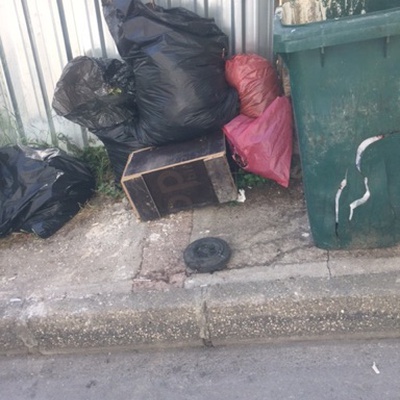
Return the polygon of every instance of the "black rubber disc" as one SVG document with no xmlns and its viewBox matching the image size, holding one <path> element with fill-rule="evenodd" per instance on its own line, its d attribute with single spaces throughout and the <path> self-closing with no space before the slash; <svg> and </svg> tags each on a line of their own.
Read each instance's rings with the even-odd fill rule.
<svg viewBox="0 0 400 400">
<path fill-rule="evenodd" d="M 231 255 L 231 250 L 228 244 L 220 238 L 208 237 L 193 241 L 184 251 L 184 261 L 188 268 L 201 273 L 209 273 L 223 269 L 229 260 Z"/>
</svg>

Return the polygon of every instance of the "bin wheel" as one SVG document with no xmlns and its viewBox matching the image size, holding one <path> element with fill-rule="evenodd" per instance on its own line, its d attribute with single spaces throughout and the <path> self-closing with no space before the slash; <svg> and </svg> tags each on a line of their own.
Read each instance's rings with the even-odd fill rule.
<svg viewBox="0 0 400 400">
<path fill-rule="evenodd" d="M 194 271 L 202 273 L 210 273 L 221 270 L 225 267 L 231 256 L 231 250 L 228 244 L 222 239 L 211 237 L 199 239 L 190 244 L 185 250 L 183 255 L 186 266 Z"/>
</svg>

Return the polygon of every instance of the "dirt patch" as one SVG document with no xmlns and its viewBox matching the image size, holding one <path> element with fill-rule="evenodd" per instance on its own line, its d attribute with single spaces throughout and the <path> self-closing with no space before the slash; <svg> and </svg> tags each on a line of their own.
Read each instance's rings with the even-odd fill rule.
<svg viewBox="0 0 400 400">
<path fill-rule="evenodd" d="M 105 196 L 97 195 L 92 198 L 82 209 L 53 236 L 66 236 L 69 232 L 87 224 L 100 210 L 110 207 L 120 208 L 121 206 L 126 207 L 127 203 L 126 201 L 118 201 L 116 202 L 110 198 Z M 19 245 L 28 245 L 31 243 L 47 241 L 45 239 L 41 239 L 34 234 L 22 232 L 14 232 L 0 239 L 0 250 L 10 248 Z M 52 241 L 51 237 L 47 240 Z"/>
<path fill-rule="evenodd" d="M 131 280 L 136 273 L 140 265 L 140 255 L 139 246 L 147 225 L 140 225 L 126 201 L 118 202 L 102 197 L 96 197 L 88 204 L 70 221 L 51 237 L 47 239 L 40 239 L 32 234 L 16 233 L 0 239 L 1 260 L 0 265 L 0 279 L 2 283 L 2 292 L 12 292 L 24 297 L 28 295 L 43 295 L 48 292 L 56 292 L 84 286 L 109 285 L 125 284 L 129 288 Z"/>
<path fill-rule="evenodd" d="M 140 270 L 133 280 L 133 291 L 145 289 L 162 290 L 166 290 L 172 287 L 182 287 L 187 274 L 185 265 L 183 259 L 183 252 L 187 245 L 189 244 L 192 230 L 192 210 L 171 215 L 167 217 L 149 223 L 149 235 L 144 238 L 143 245 L 142 262 Z"/>
<path fill-rule="evenodd" d="M 40 239 L 31 234 L 16 233 L 0 240 L 0 295 L 8 298 L 84 296 L 99 292 L 109 292 L 115 290 L 126 292 L 146 290 L 168 290 L 175 287 L 182 287 L 189 273 L 184 264 L 183 251 L 190 242 L 200 237 L 217 236 L 228 239 L 234 253 L 228 268 L 232 269 L 271 264 L 278 259 L 290 262 L 294 258 L 306 258 L 310 256 L 310 238 L 300 236 L 307 226 L 300 232 L 298 226 L 306 223 L 301 180 L 293 180 L 289 189 L 284 189 L 273 183 L 263 185 L 257 188 L 246 188 L 246 203 L 232 203 L 195 209 L 174 214 L 149 222 L 141 222 L 136 217 L 127 201 L 116 201 L 103 197 L 96 197 L 59 231 L 48 239 Z"/>
</svg>

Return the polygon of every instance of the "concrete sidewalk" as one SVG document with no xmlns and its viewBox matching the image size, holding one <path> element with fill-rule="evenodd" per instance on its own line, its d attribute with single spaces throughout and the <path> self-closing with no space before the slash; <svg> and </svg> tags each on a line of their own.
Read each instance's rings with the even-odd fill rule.
<svg viewBox="0 0 400 400">
<path fill-rule="evenodd" d="M 284 340 L 335 337 L 350 334 L 354 337 L 400 337 L 400 246 L 384 249 L 349 251 L 324 251 L 313 246 L 300 181 L 294 181 L 287 191 L 273 184 L 246 190 L 247 202 L 208 207 L 183 212 L 155 221 L 144 223 L 138 221 L 126 203 L 92 204 L 48 240 L 41 240 L 28 235 L 20 234 L 0 240 L 0 352 L 6 354 L 33 352 L 48 353 L 119 347 L 209 345 L 250 340 Z M 222 237 L 230 244 L 233 254 L 227 269 L 213 274 L 190 274 L 183 263 L 182 252 L 191 241 L 206 236 Z"/>
</svg>

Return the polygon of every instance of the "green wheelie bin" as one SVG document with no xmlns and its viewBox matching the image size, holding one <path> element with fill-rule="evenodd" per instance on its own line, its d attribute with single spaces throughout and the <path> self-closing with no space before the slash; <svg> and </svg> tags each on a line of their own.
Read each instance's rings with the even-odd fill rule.
<svg viewBox="0 0 400 400">
<path fill-rule="evenodd" d="M 370 11 L 365 14 L 299 25 L 283 25 L 278 15 L 275 19 L 274 30 L 274 52 L 282 57 L 289 71 L 291 92 L 303 174 L 303 182 L 309 220 L 314 242 L 318 247 L 326 249 L 346 249 L 388 247 L 400 242 L 400 1 L 388 0 L 369 0 Z"/>
</svg>

